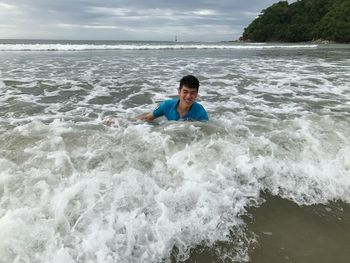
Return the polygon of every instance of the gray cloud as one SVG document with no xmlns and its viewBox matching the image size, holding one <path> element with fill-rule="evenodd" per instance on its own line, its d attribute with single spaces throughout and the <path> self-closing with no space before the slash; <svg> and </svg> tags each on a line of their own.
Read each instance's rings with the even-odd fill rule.
<svg viewBox="0 0 350 263">
<path fill-rule="evenodd" d="M 120 40 L 124 39 L 137 40 L 172 40 L 176 34 L 180 41 L 206 41 L 229 40 L 237 39 L 242 33 L 244 28 L 265 8 L 278 0 L 193 0 L 188 1 L 180 0 L 175 1 L 165 0 L 150 0 L 146 1 L 136 0 L 107 0 L 103 1 L 93 0 L 77 0 L 73 1 L 63 0 L 59 1 L 47 0 L 0 0 L 0 38 L 27 38 L 82 39 L 111 39 Z"/>
</svg>

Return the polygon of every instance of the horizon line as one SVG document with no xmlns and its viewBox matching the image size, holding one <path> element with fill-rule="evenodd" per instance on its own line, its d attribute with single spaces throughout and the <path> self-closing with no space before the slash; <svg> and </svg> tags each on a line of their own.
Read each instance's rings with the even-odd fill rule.
<svg viewBox="0 0 350 263">
<path fill-rule="evenodd" d="M 155 40 L 137 39 L 139 40 L 131 39 L 75 39 L 55 38 L 0 38 L 0 40 L 27 40 L 31 41 L 33 40 L 50 41 L 107 41 L 111 42 L 114 41 L 124 42 L 122 41 L 129 42 L 138 42 L 142 41 L 147 42 L 172 42 L 176 43 L 197 42 L 235 42 L 239 40 L 233 40 L 235 39 L 229 40 L 188 40 L 184 41 L 178 40 L 177 41 L 171 40 Z"/>
</svg>

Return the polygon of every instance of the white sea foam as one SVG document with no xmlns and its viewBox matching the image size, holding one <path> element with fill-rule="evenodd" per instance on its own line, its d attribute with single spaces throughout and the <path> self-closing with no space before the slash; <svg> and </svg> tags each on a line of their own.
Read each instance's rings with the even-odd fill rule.
<svg viewBox="0 0 350 263">
<path fill-rule="evenodd" d="M 242 224 L 239 216 L 244 213 L 246 207 L 260 202 L 259 191 L 266 190 L 301 204 L 323 203 L 339 199 L 350 203 L 350 170 L 348 122 L 337 124 L 329 117 L 322 118 L 309 116 L 280 123 L 273 132 L 259 137 L 239 116 L 222 116 L 222 127 L 201 124 L 173 123 L 161 127 L 140 123 L 118 123 L 111 129 L 83 130 L 72 123 L 55 121 L 48 125 L 38 122 L 32 122 L 1 135 L 1 140 L 16 140 L 16 153 L 5 147 L 1 161 L 2 217 L 0 227 L 8 229 L 1 232 L 7 242 L 0 243 L 2 258 L 11 260 L 15 256 L 28 261 L 38 260 L 34 256 L 39 253 L 41 262 L 51 261 L 63 253 L 69 260 L 98 262 L 115 261 L 132 262 L 136 260 L 155 262 L 167 257 L 175 244 L 182 253 L 206 240 L 209 245 L 218 240 L 226 240 L 232 227 Z M 243 135 L 242 128 L 250 131 Z"/>
<path fill-rule="evenodd" d="M 0 80 L 0 90 L 4 90 L 6 86 L 5 86 L 4 82 Z"/>
<path fill-rule="evenodd" d="M 350 132 L 348 90 L 349 61 L 345 59 L 337 63 L 305 56 L 291 61 L 291 57 L 269 56 L 271 49 L 264 56 L 232 57 L 230 51 L 223 57 L 208 51 L 208 57 L 163 55 L 147 52 L 115 57 L 103 52 L 99 55 L 68 53 L 37 58 L 37 54 L 21 53 L 30 64 L 31 70 L 27 71 L 28 65 L 20 60 L 8 59 L 11 63 L 0 64 L 2 75 L 0 82 L 1 95 L 0 173 L 0 261 L 11 262 L 168 262 L 174 245 L 179 249 L 178 258 L 187 258 L 190 249 L 200 245 L 212 246 L 219 241 L 236 242 L 232 252 L 221 252 L 220 257 L 231 257 L 233 261 L 247 261 L 249 245 L 254 240 L 247 235 L 242 218 L 248 208 L 262 203 L 261 190 L 305 205 L 340 200 L 350 203 Z M 211 120 L 207 123 L 167 122 L 160 119 L 151 124 L 133 119 L 136 115 L 150 111 L 162 100 L 176 96 L 179 76 L 189 73 L 197 74 L 201 80 L 200 101 L 207 108 Z M 111 114 L 116 122 L 110 127 L 104 126 L 101 121 Z M 14 52 L 4 54 L 11 57 Z"/>
<path fill-rule="evenodd" d="M 246 49 L 250 50 L 269 49 L 303 49 L 316 48 L 319 46 L 310 44 L 302 45 L 298 44 L 292 45 L 239 45 L 217 44 L 173 44 L 169 45 L 153 44 L 136 45 L 131 44 L 109 45 L 105 45 L 81 44 L 77 45 L 71 44 L 0 44 L 0 51 L 74 51 L 97 50 L 170 50 L 193 49 Z"/>
</svg>

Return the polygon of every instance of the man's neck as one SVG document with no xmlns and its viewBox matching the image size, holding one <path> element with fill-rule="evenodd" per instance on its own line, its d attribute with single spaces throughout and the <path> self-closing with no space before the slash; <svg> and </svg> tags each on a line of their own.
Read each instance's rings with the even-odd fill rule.
<svg viewBox="0 0 350 263">
<path fill-rule="evenodd" d="M 182 105 L 180 101 L 177 106 L 177 110 L 181 117 L 183 117 L 190 109 L 193 104 L 189 105 L 191 106 L 183 105 Z"/>
</svg>

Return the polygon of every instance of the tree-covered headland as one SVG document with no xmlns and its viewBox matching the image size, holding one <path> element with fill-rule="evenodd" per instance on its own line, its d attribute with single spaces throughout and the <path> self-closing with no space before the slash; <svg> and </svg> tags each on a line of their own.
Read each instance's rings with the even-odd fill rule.
<svg viewBox="0 0 350 263">
<path fill-rule="evenodd" d="M 261 42 L 303 42 L 319 40 L 325 40 L 343 43 L 350 43 L 350 0 L 299 0 L 290 4 L 286 1 L 281 1 L 263 10 L 259 16 L 245 29 L 240 40 L 244 41 Z"/>
</svg>

